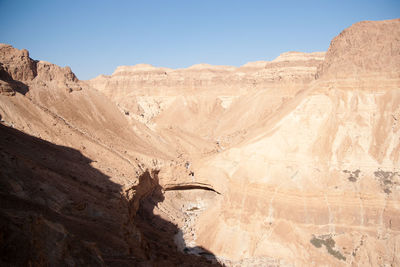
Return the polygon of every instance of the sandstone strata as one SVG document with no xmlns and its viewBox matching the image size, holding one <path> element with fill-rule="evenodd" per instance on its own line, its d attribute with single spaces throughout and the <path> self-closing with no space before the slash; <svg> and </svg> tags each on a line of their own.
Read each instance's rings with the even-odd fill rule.
<svg viewBox="0 0 400 267">
<path fill-rule="evenodd" d="M 258 61 L 235 67 L 200 64 L 184 69 L 160 68 L 145 64 L 118 67 L 111 76 L 103 75 L 89 81 L 79 81 L 70 69 L 30 59 L 26 50 L 21 51 L 6 45 L 0 45 L 0 112 L 2 124 L 0 128 L 1 183 L 0 196 L 1 235 L 6 242 L 0 243 L 1 264 L 56 265 L 67 262 L 72 265 L 167 265 L 288 266 L 400 266 L 400 213 L 398 204 L 400 196 L 400 69 L 399 60 L 400 20 L 386 21 L 356 23 L 334 38 L 327 52 L 306 53 L 288 52 L 271 61 Z"/>
<path fill-rule="evenodd" d="M 164 161 L 173 159 L 175 155 L 168 145 L 162 144 L 144 127 L 129 122 L 116 106 L 100 93 L 87 87 L 76 78 L 69 68 L 62 68 L 50 63 L 19 57 L 28 53 L 2 44 L 0 53 L 4 56 L 0 61 L 5 70 L 1 78 L 2 92 L 0 96 L 0 175 L 1 179 L 0 194 L 0 264 L 18 266 L 57 265 L 136 266 L 154 264 L 169 266 L 198 263 L 204 265 L 211 264 L 209 260 L 184 254 L 178 251 L 173 240 L 173 234 L 178 231 L 175 225 L 163 220 L 159 222 L 169 226 L 168 235 L 163 235 L 161 230 L 139 224 L 145 213 L 139 203 L 144 198 L 152 196 L 158 187 L 157 171 Z M 72 93 L 67 88 L 82 88 Z M 14 92 L 10 90 L 10 85 L 18 89 Z M 157 242 L 149 239 L 158 236 Z"/>
<path fill-rule="evenodd" d="M 345 30 L 333 39 L 327 53 L 325 62 L 320 65 L 316 75 L 325 80 L 330 80 L 337 84 L 341 84 L 342 87 L 353 87 L 355 85 L 364 89 L 373 89 L 398 88 L 400 77 L 399 71 L 400 67 L 400 40 L 396 37 L 400 36 L 399 19 L 375 22 L 373 21 L 365 21 L 357 23 Z"/>
<path fill-rule="evenodd" d="M 201 153 L 210 153 L 216 146 L 204 146 L 200 149 L 187 144 L 187 139 L 193 137 L 190 133 L 194 133 L 202 139 L 195 141 L 200 143 L 229 139 L 229 143 L 234 143 L 238 140 L 243 139 L 242 134 L 245 124 L 249 124 L 259 116 L 264 116 L 299 91 L 305 88 L 309 82 L 314 80 L 318 64 L 322 62 L 324 56 L 323 52 L 311 53 L 287 52 L 271 62 L 263 61 L 246 64 L 242 67 L 222 66 L 214 66 L 206 64 L 200 64 L 184 69 L 177 69 L 159 68 L 145 64 L 118 67 L 111 76 L 100 76 L 87 82 L 93 87 L 97 89 L 113 100 L 126 115 L 133 120 L 142 122 L 162 135 L 164 139 L 169 139 L 175 143 L 181 144 L 180 152 Z M 241 124 L 232 124 L 230 120 L 238 109 L 246 108 L 253 101 L 258 103 L 253 103 L 255 112 L 245 111 L 242 115 L 248 114 Z M 267 105 L 255 99 L 268 99 L 271 104 Z M 238 102 L 246 102 L 245 106 Z M 248 120 L 252 115 L 254 119 Z"/>
<path fill-rule="evenodd" d="M 333 40 L 318 73 L 318 79 L 309 85 L 308 89 L 298 94 L 279 108 L 270 116 L 257 120 L 246 140 L 228 150 L 199 161 L 193 170 L 200 177 L 207 177 L 214 182 L 215 188 L 223 192 L 223 200 L 200 219 L 198 225 L 198 243 L 222 257 L 226 262 L 252 265 L 257 263 L 268 262 L 284 265 L 330 265 L 397 265 L 399 261 L 397 248 L 400 241 L 400 227 L 398 203 L 399 198 L 400 172 L 400 129 L 397 122 L 400 110 L 400 101 L 398 53 L 392 54 L 399 49 L 399 20 L 379 22 L 361 22 L 347 29 Z M 203 226 L 214 217 L 212 229 Z M 376 75 L 381 69 L 383 75 Z"/>
<path fill-rule="evenodd" d="M 5 81 L 0 80 L 0 94 L 7 95 L 7 96 L 11 96 L 15 94 L 15 92 L 12 86 L 12 85 Z"/>
</svg>

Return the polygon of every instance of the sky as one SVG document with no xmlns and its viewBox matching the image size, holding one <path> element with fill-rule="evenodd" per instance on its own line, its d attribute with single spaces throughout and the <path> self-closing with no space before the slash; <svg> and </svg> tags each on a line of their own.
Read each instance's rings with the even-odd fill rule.
<svg viewBox="0 0 400 267">
<path fill-rule="evenodd" d="M 273 1 L 249 0 L 146 0 L 140 1 L 108 0 L 34 0 L 0 0 L 0 43 L 7 43 L 19 49 L 27 48 L 32 59 L 43 60 L 62 66 L 70 66 L 79 79 L 84 80 L 93 78 L 101 74 L 111 74 L 117 66 L 145 63 L 161 67 L 182 68 L 201 63 L 239 66 L 251 61 L 264 60 L 272 60 L 283 52 L 292 51 L 310 52 L 327 50 L 331 40 L 344 29 L 359 21 L 392 19 L 400 17 L 400 0 L 335 0 L 301 1 L 277 0 Z"/>
</svg>

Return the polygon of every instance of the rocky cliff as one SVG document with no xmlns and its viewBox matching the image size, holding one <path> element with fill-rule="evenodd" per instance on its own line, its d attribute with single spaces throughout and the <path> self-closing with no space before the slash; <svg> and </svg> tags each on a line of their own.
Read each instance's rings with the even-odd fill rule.
<svg viewBox="0 0 400 267">
<path fill-rule="evenodd" d="M 331 266 L 352 265 L 374 266 L 399 264 L 398 250 L 400 227 L 398 203 L 400 183 L 400 130 L 399 125 L 400 97 L 398 57 L 400 20 L 378 22 L 360 22 L 348 28 L 333 40 L 317 75 L 318 79 L 310 84 L 308 88 L 283 104 L 270 115 L 258 119 L 250 129 L 246 139 L 227 150 L 199 161 L 193 168 L 198 177 L 207 177 L 225 197 L 198 221 L 198 242 L 231 264 L 253 265 L 258 264 Z M 205 227 L 206 222 L 213 220 L 213 228 Z"/>
<path fill-rule="evenodd" d="M 145 226 L 139 223 L 148 212 L 139 204 L 145 200 L 150 203 L 160 188 L 157 173 L 159 168 L 176 157 L 169 145 L 161 142 L 145 127 L 128 120 L 113 103 L 100 93 L 88 87 L 76 78 L 69 67 L 64 68 L 45 62 L 32 60 L 25 49 L 21 51 L 8 45 L 0 45 L 1 76 L 0 113 L 0 188 L 0 266 L 57 266 L 61 265 L 86 266 L 147 266 L 152 263 L 167 266 L 198 264 L 212 266 L 212 260 L 186 255 L 178 250 L 171 235 L 179 231 L 170 221 L 159 220 L 160 224 L 169 226 L 168 236 L 157 228 Z M 156 234 L 158 241 L 151 240 Z"/>
<path fill-rule="evenodd" d="M 179 144 L 178 153 L 194 154 L 201 154 L 208 153 L 215 149 L 215 145 L 206 145 L 206 143 L 214 143 L 218 140 L 229 140 L 229 145 L 243 139 L 242 133 L 254 120 L 248 117 L 265 116 L 283 102 L 294 96 L 296 92 L 305 88 L 307 84 L 314 80 L 318 65 L 323 61 L 325 52 L 310 53 L 290 52 L 283 54 L 273 61 L 260 61 L 246 64 L 240 67 L 224 66 L 214 66 L 207 64 L 198 64 L 185 69 L 177 69 L 159 68 L 145 64 L 118 67 L 110 77 L 102 75 L 86 83 L 102 92 L 112 100 L 131 119 L 142 122 L 152 129 L 157 131 L 163 138 Z M 234 125 L 231 121 L 231 115 L 237 113 L 238 106 L 246 109 L 255 98 L 261 98 L 270 102 L 268 106 L 260 102 L 254 104 L 255 112 L 244 111 L 239 117 L 245 116 L 240 124 Z M 187 139 L 194 138 L 191 133 L 196 133 L 197 138 L 196 143 L 202 143 L 200 148 L 187 143 Z M 243 105 L 239 102 L 248 102 Z M 226 147 L 228 142 L 223 142 Z"/>
<path fill-rule="evenodd" d="M 146 64 L 140 64 L 133 66 L 121 66 L 117 68 L 111 76 L 102 75 L 87 82 L 93 86 L 112 98 L 117 97 L 121 92 L 126 95 L 133 94 L 137 95 L 141 94 L 150 95 L 175 95 L 183 92 L 186 94 L 201 91 L 211 91 L 218 90 L 218 93 L 251 90 L 256 88 L 260 89 L 278 85 L 276 81 L 286 81 L 292 83 L 304 83 L 314 80 L 314 76 L 317 68 L 324 58 L 324 52 L 309 53 L 291 52 L 283 54 L 272 61 L 261 61 L 248 63 L 240 67 L 224 66 L 215 66 L 207 64 L 197 64 L 185 69 L 173 69 L 156 67 Z"/>
<path fill-rule="evenodd" d="M 327 52 L 304 53 L 288 51 L 272 61 L 256 61 L 237 67 L 202 64 L 183 69 L 160 68 L 145 64 L 118 67 L 111 76 L 103 75 L 89 81 L 79 81 L 69 68 L 30 59 L 28 51 L 0 45 L 0 150 L 1 162 L 0 241 L 1 263 L 19 265 L 89 265 L 130 266 L 134 265 L 187 266 L 221 265 L 238 266 L 400 266 L 400 212 L 399 207 L 400 189 L 400 20 L 385 21 L 356 23 L 333 39 Z"/>
<path fill-rule="evenodd" d="M 375 22 L 376 21 L 365 21 L 357 23 L 346 29 L 333 39 L 326 55 L 326 60 L 318 68 L 317 76 L 325 80 L 331 80 L 344 87 L 361 86 L 374 90 L 377 88 L 399 88 L 400 58 L 400 41 L 398 37 L 400 34 L 399 23 L 399 19 L 391 20 Z"/>
</svg>

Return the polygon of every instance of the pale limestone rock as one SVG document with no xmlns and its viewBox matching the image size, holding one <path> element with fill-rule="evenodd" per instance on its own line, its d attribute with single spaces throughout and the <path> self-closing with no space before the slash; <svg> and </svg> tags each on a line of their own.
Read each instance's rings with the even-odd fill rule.
<svg viewBox="0 0 400 267">
<path fill-rule="evenodd" d="M 90 81 L 80 82 L 69 68 L 61 68 L 50 63 L 31 60 L 26 52 L 1 44 L 0 73 L 3 87 L 20 83 L 29 85 L 29 92 L 11 97 L 0 95 L 1 136 L 0 187 L 1 209 L 0 234 L 22 254 L 11 258 L 22 265 L 55 264 L 66 259 L 73 265 L 77 260 L 86 264 L 155 265 L 159 266 L 223 264 L 233 266 L 400 266 L 400 131 L 399 20 L 376 22 L 360 22 L 345 30 L 333 40 L 328 51 L 311 53 L 287 52 L 272 61 L 259 61 L 236 67 L 200 64 L 184 69 L 160 68 L 145 64 L 118 67 L 111 76 L 102 75 Z M 69 95 L 72 85 L 84 90 Z M 30 236 L 35 246 L 22 246 Z M 19 56 L 11 57 L 3 52 L 8 51 Z M 16 233 L 13 240 L 5 232 Z"/>
</svg>

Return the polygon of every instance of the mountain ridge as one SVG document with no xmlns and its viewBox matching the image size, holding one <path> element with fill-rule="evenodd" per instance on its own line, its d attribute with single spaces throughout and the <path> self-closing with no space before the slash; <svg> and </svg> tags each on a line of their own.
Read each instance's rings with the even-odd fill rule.
<svg viewBox="0 0 400 267">
<path fill-rule="evenodd" d="M 159 68 L 146 64 L 118 67 L 113 74 L 81 82 L 69 68 L 31 59 L 27 50 L 18 50 L 9 45 L 0 44 L 0 200 L 0 234 L 6 242 L 0 242 L 0 264 L 60 265 L 64 263 L 109 266 L 155 265 L 166 266 L 253 266 L 257 265 L 306 266 L 400 265 L 400 210 L 398 205 L 400 189 L 400 19 L 385 21 L 355 23 L 333 39 L 327 52 L 302 53 L 286 51 L 274 60 L 248 63 L 240 67 L 197 65 L 184 69 Z"/>
</svg>

